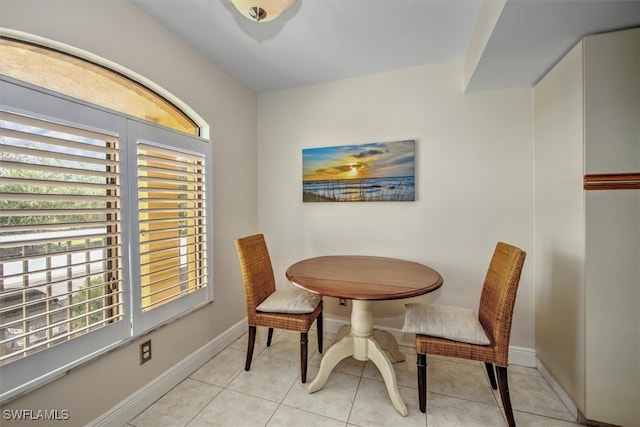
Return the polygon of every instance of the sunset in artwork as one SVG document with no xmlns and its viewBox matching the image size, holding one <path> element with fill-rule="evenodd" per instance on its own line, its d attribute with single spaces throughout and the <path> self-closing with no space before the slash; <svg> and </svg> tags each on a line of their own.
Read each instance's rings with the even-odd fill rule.
<svg viewBox="0 0 640 427">
<path fill-rule="evenodd" d="M 329 147 L 303 149 L 303 201 L 408 201 L 415 200 L 414 178 L 415 172 L 415 140 L 410 140 Z"/>
</svg>

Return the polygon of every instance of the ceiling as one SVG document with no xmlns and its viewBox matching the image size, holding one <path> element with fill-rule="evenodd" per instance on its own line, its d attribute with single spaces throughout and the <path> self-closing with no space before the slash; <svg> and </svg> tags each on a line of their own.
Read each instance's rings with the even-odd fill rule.
<svg viewBox="0 0 640 427">
<path fill-rule="evenodd" d="M 277 90 L 375 73 L 437 63 L 463 58 L 474 37 L 484 0 L 299 0 L 276 20 L 265 23 L 255 23 L 242 16 L 227 0 L 130 0 L 135 4 L 233 76 L 257 92 Z M 569 50 L 585 35 L 640 26 L 640 0 L 627 1 L 605 0 L 507 0 L 501 12 L 466 87 L 467 92 L 533 85 Z"/>
</svg>

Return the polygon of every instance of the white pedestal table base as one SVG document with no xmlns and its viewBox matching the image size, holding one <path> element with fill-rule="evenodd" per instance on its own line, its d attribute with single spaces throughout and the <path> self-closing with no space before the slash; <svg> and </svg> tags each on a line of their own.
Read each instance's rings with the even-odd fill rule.
<svg viewBox="0 0 640 427">
<path fill-rule="evenodd" d="M 395 338 L 389 333 L 385 331 L 373 330 L 373 316 L 372 309 L 373 301 L 357 300 L 352 300 L 351 325 L 340 328 L 335 344 L 330 347 L 322 358 L 318 374 L 308 387 L 308 392 L 313 393 L 321 389 L 326 382 L 331 372 L 340 361 L 350 356 L 357 360 L 364 361 L 371 360 L 376 366 L 382 375 L 390 398 L 393 405 L 402 416 L 407 416 L 408 411 L 399 394 L 395 373 L 392 363 L 386 354 L 384 350 L 388 350 L 395 361 L 403 361 L 406 357 L 399 351 Z"/>
</svg>

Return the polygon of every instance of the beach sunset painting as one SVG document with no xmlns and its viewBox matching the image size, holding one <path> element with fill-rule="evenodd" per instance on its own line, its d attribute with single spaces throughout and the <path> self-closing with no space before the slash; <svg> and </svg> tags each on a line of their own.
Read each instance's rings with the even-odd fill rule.
<svg viewBox="0 0 640 427">
<path fill-rule="evenodd" d="M 372 201 L 415 201 L 415 139 L 389 142 L 377 142 L 364 144 L 304 149 L 302 150 L 303 170 L 303 202 L 349 202 Z"/>
</svg>

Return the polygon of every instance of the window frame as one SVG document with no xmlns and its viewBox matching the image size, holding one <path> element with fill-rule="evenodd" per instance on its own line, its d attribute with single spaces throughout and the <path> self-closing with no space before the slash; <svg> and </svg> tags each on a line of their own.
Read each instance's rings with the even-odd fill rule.
<svg viewBox="0 0 640 427">
<path fill-rule="evenodd" d="M 131 116 L 147 122 L 160 124 L 193 135 L 208 137 L 209 128 L 197 114 L 173 95 L 141 76 L 116 64 L 76 48 L 29 34 L 20 33 L 7 29 L 0 28 L 0 51 L 7 46 L 7 62 L 16 68 L 0 68 L 6 76 L 74 98 L 90 104 L 102 105 L 99 100 L 105 93 L 115 95 L 110 109 L 119 113 Z M 56 77 L 52 82 L 48 79 L 41 81 L 42 73 L 32 71 L 35 63 L 36 70 L 44 65 Z M 13 54 L 15 45 L 30 53 Z M 151 111 L 145 109 L 154 104 L 161 107 Z M 16 58 L 29 58 L 27 63 L 22 60 L 11 61 Z M 91 77 L 86 80 L 82 78 L 87 75 Z M 129 105 L 137 105 L 132 110 Z M 97 82 L 97 87 L 92 86 Z"/>
<path fill-rule="evenodd" d="M 213 183 L 211 146 L 207 139 L 187 134 L 146 122 L 103 107 L 94 105 L 33 85 L 0 75 L 0 107 L 12 113 L 29 115 L 99 132 L 118 134 L 120 141 L 122 196 L 121 200 L 122 260 L 131 260 L 131 265 L 122 268 L 123 292 L 123 317 L 120 321 L 0 366 L 0 403 L 4 403 L 14 398 L 63 375 L 70 370 L 124 345 L 157 328 L 212 302 L 214 297 L 213 274 L 213 208 L 212 197 Z M 205 227 L 206 245 L 206 260 L 208 265 L 207 286 L 197 291 L 143 314 L 141 307 L 139 279 L 139 241 L 137 204 L 136 141 L 141 138 L 179 148 L 198 146 L 205 159 L 205 175 L 207 179 L 205 190 L 205 208 L 207 215 Z"/>
<path fill-rule="evenodd" d="M 138 286 L 133 287 L 133 309 L 137 316 L 132 325 L 134 336 L 143 334 L 163 323 L 168 319 L 174 318 L 188 311 L 187 307 L 196 304 L 201 297 L 201 293 L 210 290 L 212 281 L 211 241 L 213 235 L 210 228 L 212 223 L 211 208 L 207 207 L 205 212 L 208 212 L 206 225 L 207 231 L 207 252 L 209 260 L 209 283 L 207 287 L 186 295 L 175 301 L 155 308 L 149 311 L 142 311 L 142 288 Z M 139 141 L 162 147 L 168 145 L 158 142 L 169 133 L 175 138 L 173 142 L 178 143 L 185 152 L 196 151 L 195 142 L 196 137 L 176 132 L 172 130 L 141 122 L 136 120 L 128 126 L 127 157 L 128 161 L 135 162 L 137 154 L 137 146 Z M 136 260 L 140 259 L 139 209 L 135 209 L 128 214 L 132 221 L 132 236 L 134 241 L 131 247 L 131 257 Z M 205 203 L 211 203 L 211 165 L 210 156 L 205 156 L 205 175 L 210 178 L 205 191 L 208 195 Z M 131 206 L 137 206 L 138 191 L 137 184 L 135 188 L 131 188 L 129 192 Z M 140 265 L 138 261 L 131 266 L 131 275 L 137 278 L 141 277 Z M 138 183 L 135 178 L 128 181 L 132 183 Z"/>
</svg>

